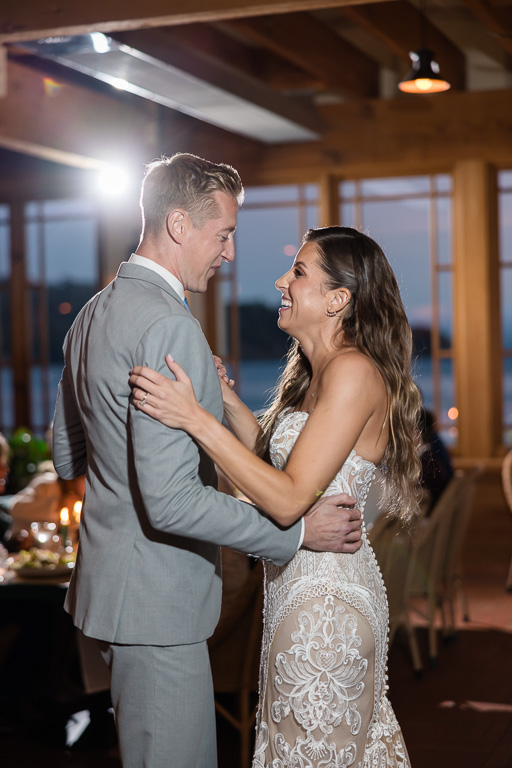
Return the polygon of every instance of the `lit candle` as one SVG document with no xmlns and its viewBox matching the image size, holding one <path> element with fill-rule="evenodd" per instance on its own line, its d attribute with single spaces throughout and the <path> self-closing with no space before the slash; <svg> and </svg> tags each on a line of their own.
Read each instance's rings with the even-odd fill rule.
<svg viewBox="0 0 512 768">
<path fill-rule="evenodd" d="M 75 522 L 78 526 L 80 523 L 81 514 L 82 508 L 82 501 L 76 501 L 73 508 L 73 513 L 75 521 Z"/>
<path fill-rule="evenodd" d="M 63 507 L 60 512 L 60 532 L 63 542 L 65 547 L 68 537 L 68 528 L 70 520 L 69 511 L 68 507 Z"/>
</svg>

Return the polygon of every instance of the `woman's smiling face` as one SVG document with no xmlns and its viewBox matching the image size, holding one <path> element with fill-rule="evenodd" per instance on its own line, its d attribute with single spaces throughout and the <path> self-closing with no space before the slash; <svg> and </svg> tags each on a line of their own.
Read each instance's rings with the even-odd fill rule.
<svg viewBox="0 0 512 768">
<path fill-rule="evenodd" d="M 314 243 L 305 243 L 298 252 L 290 270 L 276 281 L 275 286 L 282 294 L 278 323 L 279 327 L 294 337 L 303 329 L 310 329 L 320 321 L 324 322 L 327 303 L 325 281 L 325 275 L 318 263 L 318 254 Z"/>
</svg>

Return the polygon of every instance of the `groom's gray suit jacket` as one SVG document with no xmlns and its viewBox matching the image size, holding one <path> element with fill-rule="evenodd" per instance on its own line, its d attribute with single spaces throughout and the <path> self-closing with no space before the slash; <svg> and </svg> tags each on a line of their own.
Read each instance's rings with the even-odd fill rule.
<svg viewBox="0 0 512 768">
<path fill-rule="evenodd" d="M 127 644 L 173 645 L 204 641 L 213 632 L 219 616 L 221 591 L 219 548 L 221 544 L 284 564 L 297 550 L 300 532 L 299 524 L 284 532 L 250 506 L 215 491 L 216 477 L 214 465 L 185 432 L 165 427 L 130 405 L 129 372 L 133 366 L 142 363 L 169 375 L 164 358 L 169 351 L 191 377 L 200 404 L 221 420 L 223 412 L 220 384 L 212 356 L 199 324 L 165 280 L 147 268 L 123 262 L 115 279 L 83 308 L 69 332 L 64 345 L 65 366 L 59 388 L 54 423 L 53 457 L 58 474 L 67 479 L 86 473 L 86 489 L 77 561 L 65 605 L 84 634 L 106 641 Z"/>
</svg>

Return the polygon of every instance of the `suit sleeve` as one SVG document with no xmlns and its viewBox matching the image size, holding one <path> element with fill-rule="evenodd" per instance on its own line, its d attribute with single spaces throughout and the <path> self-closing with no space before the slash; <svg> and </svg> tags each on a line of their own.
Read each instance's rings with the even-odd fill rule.
<svg viewBox="0 0 512 768">
<path fill-rule="evenodd" d="M 185 431 L 168 428 L 130 404 L 130 424 L 138 484 L 149 519 L 154 528 L 166 532 L 223 545 L 283 564 L 289 561 L 298 549 L 302 528 L 300 522 L 285 531 L 259 513 L 257 509 L 218 492 L 213 488 L 204 484 L 199 475 L 199 467 L 201 461 L 201 478 L 214 471 L 213 465 Z M 144 334 L 136 354 L 137 363 L 147 365 L 170 377 L 164 358 L 170 352 L 191 377 L 198 400 L 202 402 L 209 387 L 220 387 L 209 348 L 199 326 L 193 318 L 179 315 L 159 320 Z"/>
<path fill-rule="evenodd" d="M 72 479 L 86 474 L 87 460 L 86 440 L 80 416 L 73 393 L 70 380 L 69 366 L 65 365 L 59 385 L 53 424 L 52 437 L 52 457 L 57 472 L 63 479 Z M 66 358 L 66 343 L 63 350 Z"/>
</svg>

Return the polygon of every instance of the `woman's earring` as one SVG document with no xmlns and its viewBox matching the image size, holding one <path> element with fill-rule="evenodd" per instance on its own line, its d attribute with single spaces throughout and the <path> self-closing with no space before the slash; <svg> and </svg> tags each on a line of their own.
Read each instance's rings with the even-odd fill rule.
<svg viewBox="0 0 512 768">
<path fill-rule="evenodd" d="M 333 317 L 337 315 L 337 312 L 332 312 L 328 310 L 326 310 L 325 314 L 329 317 Z"/>
</svg>

